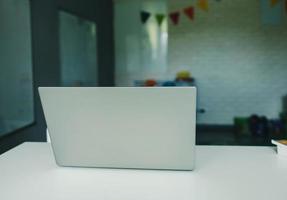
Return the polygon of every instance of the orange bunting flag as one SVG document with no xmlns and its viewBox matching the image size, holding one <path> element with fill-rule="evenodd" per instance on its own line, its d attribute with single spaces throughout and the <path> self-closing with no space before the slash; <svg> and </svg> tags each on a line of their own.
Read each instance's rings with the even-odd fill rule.
<svg viewBox="0 0 287 200">
<path fill-rule="evenodd" d="M 273 7 L 276 6 L 279 2 L 279 0 L 270 0 L 270 4 L 272 8 Z"/>
<path fill-rule="evenodd" d="M 204 11 L 208 11 L 209 9 L 209 4 L 208 0 L 198 0 L 197 4 L 200 9 Z"/>
<path fill-rule="evenodd" d="M 184 13 L 192 20 L 194 19 L 194 7 L 190 6 L 192 7 L 189 7 L 184 9 Z"/>
</svg>

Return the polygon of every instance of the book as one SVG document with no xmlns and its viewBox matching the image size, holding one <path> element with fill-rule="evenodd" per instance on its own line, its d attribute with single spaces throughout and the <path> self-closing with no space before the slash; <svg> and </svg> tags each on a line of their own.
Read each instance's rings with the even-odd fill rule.
<svg viewBox="0 0 287 200">
<path fill-rule="evenodd" d="M 277 151 L 278 155 L 286 156 L 287 158 L 287 140 L 273 140 L 271 141 L 272 143 L 273 144 L 277 146 Z"/>
</svg>

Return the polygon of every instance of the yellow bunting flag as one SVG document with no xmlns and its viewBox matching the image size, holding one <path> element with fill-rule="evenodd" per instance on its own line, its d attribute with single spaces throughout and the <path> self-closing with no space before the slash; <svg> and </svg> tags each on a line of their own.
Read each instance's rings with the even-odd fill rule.
<svg viewBox="0 0 287 200">
<path fill-rule="evenodd" d="M 208 11 L 209 9 L 209 4 L 208 0 L 198 0 L 197 4 L 200 9 L 204 11 Z"/>
<path fill-rule="evenodd" d="M 272 8 L 273 7 L 277 5 L 279 1 L 280 0 L 270 0 L 270 4 Z"/>
</svg>

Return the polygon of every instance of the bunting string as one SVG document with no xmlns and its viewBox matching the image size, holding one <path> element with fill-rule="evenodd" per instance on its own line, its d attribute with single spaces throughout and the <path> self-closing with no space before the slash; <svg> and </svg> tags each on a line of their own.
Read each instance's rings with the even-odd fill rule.
<svg viewBox="0 0 287 200">
<path fill-rule="evenodd" d="M 143 24 L 147 23 L 148 20 L 153 16 L 154 16 L 159 26 L 161 26 L 163 22 L 163 21 L 168 17 L 164 14 L 159 13 L 153 14 L 147 11 L 141 11 L 140 13 L 140 17 L 141 21 Z M 172 23 L 172 24 L 177 25 L 178 25 L 180 19 L 181 13 L 180 11 L 176 11 L 169 13 L 168 16 Z M 190 6 L 183 9 L 183 13 L 191 20 L 194 20 L 195 10 L 196 9 L 192 6 Z"/>
<path fill-rule="evenodd" d="M 192 21 L 194 21 L 195 17 L 195 12 L 196 8 L 202 11 L 207 12 L 209 11 L 209 1 L 211 0 L 196 0 L 196 7 L 194 6 L 189 6 L 184 8 L 180 11 L 174 11 L 168 14 L 156 13 L 155 14 L 147 11 L 141 11 L 140 14 L 140 19 L 143 24 L 147 23 L 150 18 L 153 16 L 160 27 L 165 19 L 169 19 L 173 25 L 178 25 L 181 18 L 181 14 L 185 15 L 186 17 Z M 287 0 L 269 0 L 270 6 L 272 8 L 278 5 L 280 1 L 284 1 L 283 4 L 285 8 L 284 7 L 287 15 Z M 219 3 L 223 1 L 221 0 L 213 0 Z"/>
</svg>

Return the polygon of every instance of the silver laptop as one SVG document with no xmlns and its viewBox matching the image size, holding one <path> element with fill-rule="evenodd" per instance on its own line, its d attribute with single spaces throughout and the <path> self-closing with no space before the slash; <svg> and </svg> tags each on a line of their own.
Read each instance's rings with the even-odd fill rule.
<svg viewBox="0 0 287 200">
<path fill-rule="evenodd" d="M 162 169 L 179 170 L 190 170 L 194 169 L 195 147 L 196 96 L 196 89 L 192 87 L 163 87 L 159 88 L 131 87 L 40 87 L 39 90 L 42 104 L 51 140 L 53 150 L 57 164 L 61 166 L 71 166 L 94 167 L 117 168 Z"/>
</svg>

